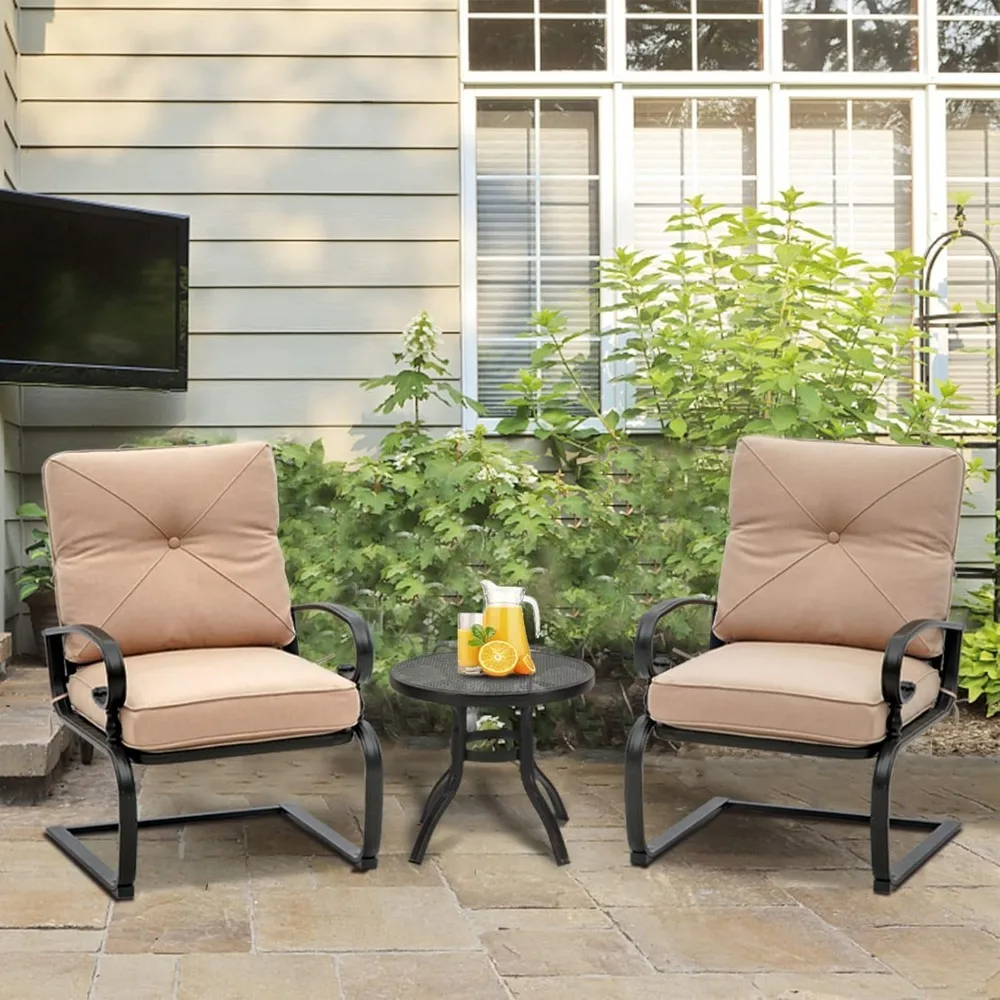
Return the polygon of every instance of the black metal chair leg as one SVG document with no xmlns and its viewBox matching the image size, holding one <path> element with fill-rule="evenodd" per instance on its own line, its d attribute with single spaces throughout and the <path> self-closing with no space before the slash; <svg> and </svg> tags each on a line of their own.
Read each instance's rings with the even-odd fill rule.
<svg viewBox="0 0 1000 1000">
<path fill-rule="evenodd" d="M 453 800 L 461 784 L 466 750 L 467 722 L 464 708 L 454 709 L 451 745 L 451 765 L 434 786 L 426 804 L 420 822 L 420 828 L 409 859 L 414 864 L 421 864 L 433 832 L 444 813 Z"/>
<path fill-rule="evenodd" d="M 536 781 L 538 771 L 534 758 L 534 739 L 531 709 L 520 710 L 520 719 L 518 749 L 519 769 L 523 787 L 529 799 L 542 822 L 548 836 L 555 860 L 560 865 L 568 864 L 570 860 L 556 817 L 539 790 Z"/>
<path fill-rule="evenodd" d="M 48 827 L 45 832 L 48 838 L 116 900 L 134 899 L 134 884 L 136 871 L 139 828 L 136 787 L 132 767 L 123 750 L 112 744 L 105 748 L 112 762 L 118 790 L 118 822 L 86 828 Z M 118 860 L 116 873 L 79 840 L 76 833 L 85 832 L 118 832 Z"/>
<path fill-rule="evenodd" d="M 365 801 L 364 824 L 361 858 L 356 867 L 363 871 L 375 869 L 377 865 L 377 856 L 381 842 L 383 814 L 383 768 L 380 742 L 374 729 L 368 721 L 361 719 L 358 724 L 355 731 L 362 749 L 365 765 Z"/>
<path fill-rule="evenodd" d="M 122 750 L 111 747 L 111 759 L 115 772 L 118 789 L 119 813 L 118 845 L 119 849 L 117 888 L 116 899 L 133 899 L 138 847 L 138 818 L 137 793 L 132 766 Z"/>
<path fill-rule="evenodd" d="M 891 819 L 891 778 L 895 760 L 900 748 L 899 741 L 890 740 L 883 745 L 877 757 L 873 772 L 870 819 L 871 859 L 874 890 L 876 894 L 888 895 L 901 885 L 960 831 L 962 825 L 956 820 L 931 821 L 927 820 Z M 927 836 L 904 856 L 894 867 L 891 861 L 890 833 L 892 826 L 930 831 Z"/>
<path fill-rule="evenodd" d="M 87 741 L 81 738 L 80 743 L 81 762 L 85 765 L 89 765 L 92 764 L 94 757 L 94 746 Z"/>
<path fill-rule="evenodd" d="M 645 836 L 643 763 L 645 750 L 654 728 L 651 718 L 644 714 L 637 719 L 630 731 L 625 749 L 625 768 L 624 791 L 627 838 L 632 866 L 647 867 L 652 861 Z"/>
<path fill-rule="evenodd" d="M 549 778 L 536 765 L 535 770 L 535 777 L 547 794 L 552 805 L 553 810 L 556 817 L 560 822 L 568 822 L 569 818 L 564 803 L 556 788 Z"/>
</svg>

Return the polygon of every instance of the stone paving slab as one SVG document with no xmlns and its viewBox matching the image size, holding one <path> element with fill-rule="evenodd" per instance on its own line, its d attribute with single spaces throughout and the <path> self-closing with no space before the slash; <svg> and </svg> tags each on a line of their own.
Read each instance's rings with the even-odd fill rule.
<svg viewBox="0 0 1000 1000">
<path fill-rule="evenodd" d="M 624 835 L 620 761 L 569 756 L 546 757 L 541 764 L 562 792 L 572 820 L 564 831 L 573 863 L 557 868 L 512 765 L 468 765 L 466 784 L 434 835 L 424 866 L 407 862 L 423 797 L 446 763 L 444 751 L 387 748 L 384 850 L 375 873 L 357 874 L 289 825 L 271 818 L 142 833 L 136 900 L 113 904 L 40 835 L 45 824 L 89 821 L 114 815 L 114 786 L 107 764 L 73 765 L 41 806 L 0 806 L 0 1000 L 640 1000 L 895 1000 L 1000 998 L 1000 763 L 982 759 L 903 756 L 898 767 L 900 799 L 912 808 L 950 812 L 966 823 L 961 836 L 897 893 L 887 899 L 871 893 L 864 826 L 726 815 L 646 870 L 629 867 Z M 142 815 L 208 809 L 293 799 L 353 838 L 362 814 L 360 755 L 344 749 L 146 769 L 140 776 Z M 650 827 L 664 825 L 715 793 L 863 808 L 871 765 L 787 758 L 702 760 L 664 756 L 651 759 L 646 792 Z M 113 860 L 114 837 L 95 838 L 95 854 Z"/>
</svg>

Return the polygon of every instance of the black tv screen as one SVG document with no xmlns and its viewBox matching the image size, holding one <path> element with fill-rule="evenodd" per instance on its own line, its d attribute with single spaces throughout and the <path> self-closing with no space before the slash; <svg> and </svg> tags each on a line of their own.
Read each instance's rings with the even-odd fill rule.
<svg viewBox="0 0 1000 1000">
<path fill-rule="evenodd" d="M 187 280 L 189 225 L 186 217 L 0 190 L 0 382 L 184 390 L 187 383 Z"/>
</svg>

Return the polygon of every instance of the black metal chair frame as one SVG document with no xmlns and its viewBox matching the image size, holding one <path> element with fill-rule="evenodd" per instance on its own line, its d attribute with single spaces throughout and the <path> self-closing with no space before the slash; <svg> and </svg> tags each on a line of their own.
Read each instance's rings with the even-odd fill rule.
<svg viewBox="0 0 1000 1000">
<path fill-rule="evenodd" d="M 118 822 L 46 828 L 45 836 L 116 900 L 133 899 L 139 832 L 141 828 L 211 822 L 280 815 L 361 871 L 376 869 L 381 836 L 383 805 L 383 773 L 380 743 L 373 727 L 365 720 L 363 704 L 359 721 L 349 730 L 311 736 L 174 751 L 152 752 L 128 747 L 123 743 L 119 714 L 126 701 L 127 681 L 124 657 L 117 642 L 101 628 L 76 623 L 43 631 L 54 708 L 63 723 L 83 740 L 83 761 L 89 762 L 95 748 L 109 756 L 115 775 L 118 793 Z M 349 744 L 356 737 L 365 761 L 365 813 L 362 845 L 357 846 L 294 803 L 142 819 L 138 818 L 137 790 L 132 765 L 167 764 Z M 106 729 L 102 730 L 74 710 L 68 698 L 67 681 L 76 667 L 66 659 L 62 639 L 71 634 L 84 636 L 98 647 L 107 672 Z M 322 610 L 340 619 L 350 627 L 355 647 L 355 666 L 337 669 L 360 688 L 372 675 L 374 663 L 373 643 L 367 623 L 355 612 L 336 604 L 316 603 L 292 607 L 293 622 L 302 611 Z M 118 833 L 118 871 L 112 870 L 79 839 L 84 834 Z M 283 650 L 298 655 L 297 637 Z"/>
<path fill-rule="evenodd" d="M 876 743 L 855 748 L 682 729 L 655 722 L 646 712 L 637 719 L 629 734 L 626 749 L 625 786 L 626 827 L 632 866 L 645 867 L 723 812 L 728 811 L 869 824 L 874 892 L 885 896 L 894 891 L 960 831 L 961 823 L 953 819 L 891 818 L 891 775 L 897 754 L 909 742 L 949 713 L 954 703 L 958 674 L 963 626 L 953 622 L 925 619 L 907 622 L 891 638 L 883 655 L 881 682 L 883 697 L 889 708 L 885 738 Z M 725 797 L 714 797 L 648 843 L 644 821 L 643 758 L 650 739 L 653 735 L 661 739 L 765 750 L 800 755 L 849 759 L 875 759 L 869 814 L 736 800 Z M 944 631 L 944 652 L 931 662 L 941 674 L 941 690 L 934 706 L 907 724 L 902 723 L 901 708 L 914 694 L 914 684 L 901 681 L 902 661 L 911 639 L 930 627 Z M 661 619 L 682 606 L 705 605 L 715 612 L 716 600 L 705 597 L 670 599 L 653 607 L 641 617 L 634 642 L 634 658 L 637 675 L 647 683 L 644 699 L 648 697 L 649 684 L 658 671 L 654 662 L 654 640 Z M 890 828 L 928 831 L 928 835 L 893 866 L 890 855 Z M 712 633 L 709 649 L 726 645 Z"/>
</svg>

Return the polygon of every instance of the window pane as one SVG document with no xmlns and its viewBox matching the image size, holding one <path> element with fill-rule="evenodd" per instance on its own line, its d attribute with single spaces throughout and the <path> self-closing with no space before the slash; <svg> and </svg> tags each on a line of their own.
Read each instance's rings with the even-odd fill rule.
<svg viewBox="0 0 1000 1000">
<path fill-rule="evenodd" d="M 866 101 L 856 100 L 852 106 L 854 135 L 853 148 L 855 159 L 863 172 L 880 170 L 890 164 L 895 176 L 910 176 L 912 159 L 910 105 L 908 101 Z M 876 148 L 878 153 L 865 159 Z"/>
<path fill-rule="evenodd" d="M 478 174 L 507 174 L 526 175 L 534 172 L 535 143 L 534 126 L 534 101 L 501 100 L 497 101 L 479 101 L 477 107 L 476 169 Z"/>
<path fill-rule="evenodd" d="M 692 0 L 627 0 L 626 9 L 628 13 L 692 13 Z"/>
<path fill-rule="evenodd" d="M 533 14 L 534 7 L 533 0 L 469 0 L 469 13 L 484 13 L 488 14 L 503 13 L 520 13 Z"/>
<path fill-rule="evenodd" d="M 540 0 L 540 10 L 542 14 L 549 13 L 569 13 L 602 14 L 606 13 L 606 0 Z"/>
<path fill-rule="evenodd" d="M 577 181 L 560 179 L 541 182 L 542 197 L 540 227 L 541 254 L 553 256 L 599 255 L 598 204 L 598 183 L 594 181 Z"/>
<path fill-rule="evenodd" d="M 869 71 L 914 72 L 918 70 L 918 22 L 914 20 L 854 20 L 853 25 L 854 61 L 853 68 L 857 71 Z"/>
<path fill-rule="evenodd" d="M 469 64 L 471 70 L 524 71 L 534 69 L 534 24 L 533 20 L 474 18 L 468 20 L 469 44 Z"/>
<path fill-rule="evenodd" d="M 627 22 L 627 65 L 630 70 L 692 70 L 692 27 L 689 21 L 647 20 L 631 19 Z"/>
<path fill-rule="evenodd" d="M 480 179 L 477 186 L 477 217 L 479 254 L 485 256 L 527 256 L 535 253 L 535 183 L 528 179 L 505 178 L 501 179 Z"/>
<path fill-rule="evenodd" d="M 541 106 L 541 121 L 540 144 L 541 173 L 584 176 L 597 174 L 598 169 L 597 107 L 595 101 L 542 101 Z"/>
<path fill-rule="evenodd" d="M 750 15 L 762 13 L 762 0 L 699 0 L 697 10 L 699 15 L 728 14 L 746 14 Z"/>
<path fill-rule="evenodd" d="M 824 15 L 842 13 L 847 11 L 849 0 L 784 0 L 783 9 L 784 13 L 795 13 Z"/>
<path fill-rule="evenodd" d="M 1000 176 L 1000 101 L 952 99 L 947 102 L 947 170 L 949 178 L 980 178 Z"/>
<path fill-rule="evenodd" d="M 605 68 L 605 20 L 600 20 L 543 19 L 541 21 L 540 51 L 541 70 L 596 70 Z"/>
<path fill-rule="evenodd" d="M 918 12 L 918 0 L 854 0 L 853 9 L 856 14 L 876 15 L 881 14 L 901 14 L 917 16 Z"/>
<path fill-rule="evenodd" d="M 967 73 L 972 72 L 1000 72 L 1000 21 L 985 21 L 941 21 L 938 28 L 939 60 L 940 69 L 945 72 Z"/>
<path fill-rule="evenodd" d="M 596 328 L 598 311 L 598 298 L 595 286 L 597 279 L 597 263 L 585 260 L 573 261 L 549 261 L 543 259 L 541 265 L 541 301 L 544 307 L 557 308 L 565 314 L 569 331 L 584 332 Z M 580 354 L 590 356 L 590 348 L 584 347 Z"/>
<path fill-rule="evenodd" d="M 761 69 L 760 53 L 763 25 L 761 20 L 748 21 L 732 20 L 698 20 L 698 69 L 707 71 L 718 70 L 748 71 Z"/>
<path fill-rule="evenodd" d="M 938 9 L 941 14 L 958 15 L 966 15 L 982 17 L 1000 16 L 1000 11 L 993 0 L 938 0 Z"/>
<path fill-rule="evenodd" d="M 792 71 L 830 72 L 847 70 L 847 35 L 848 25 L 846 19 L 804 19 L 800 20 L 785 20 L 783 24 L 784 69 Z"/>
</svg>

